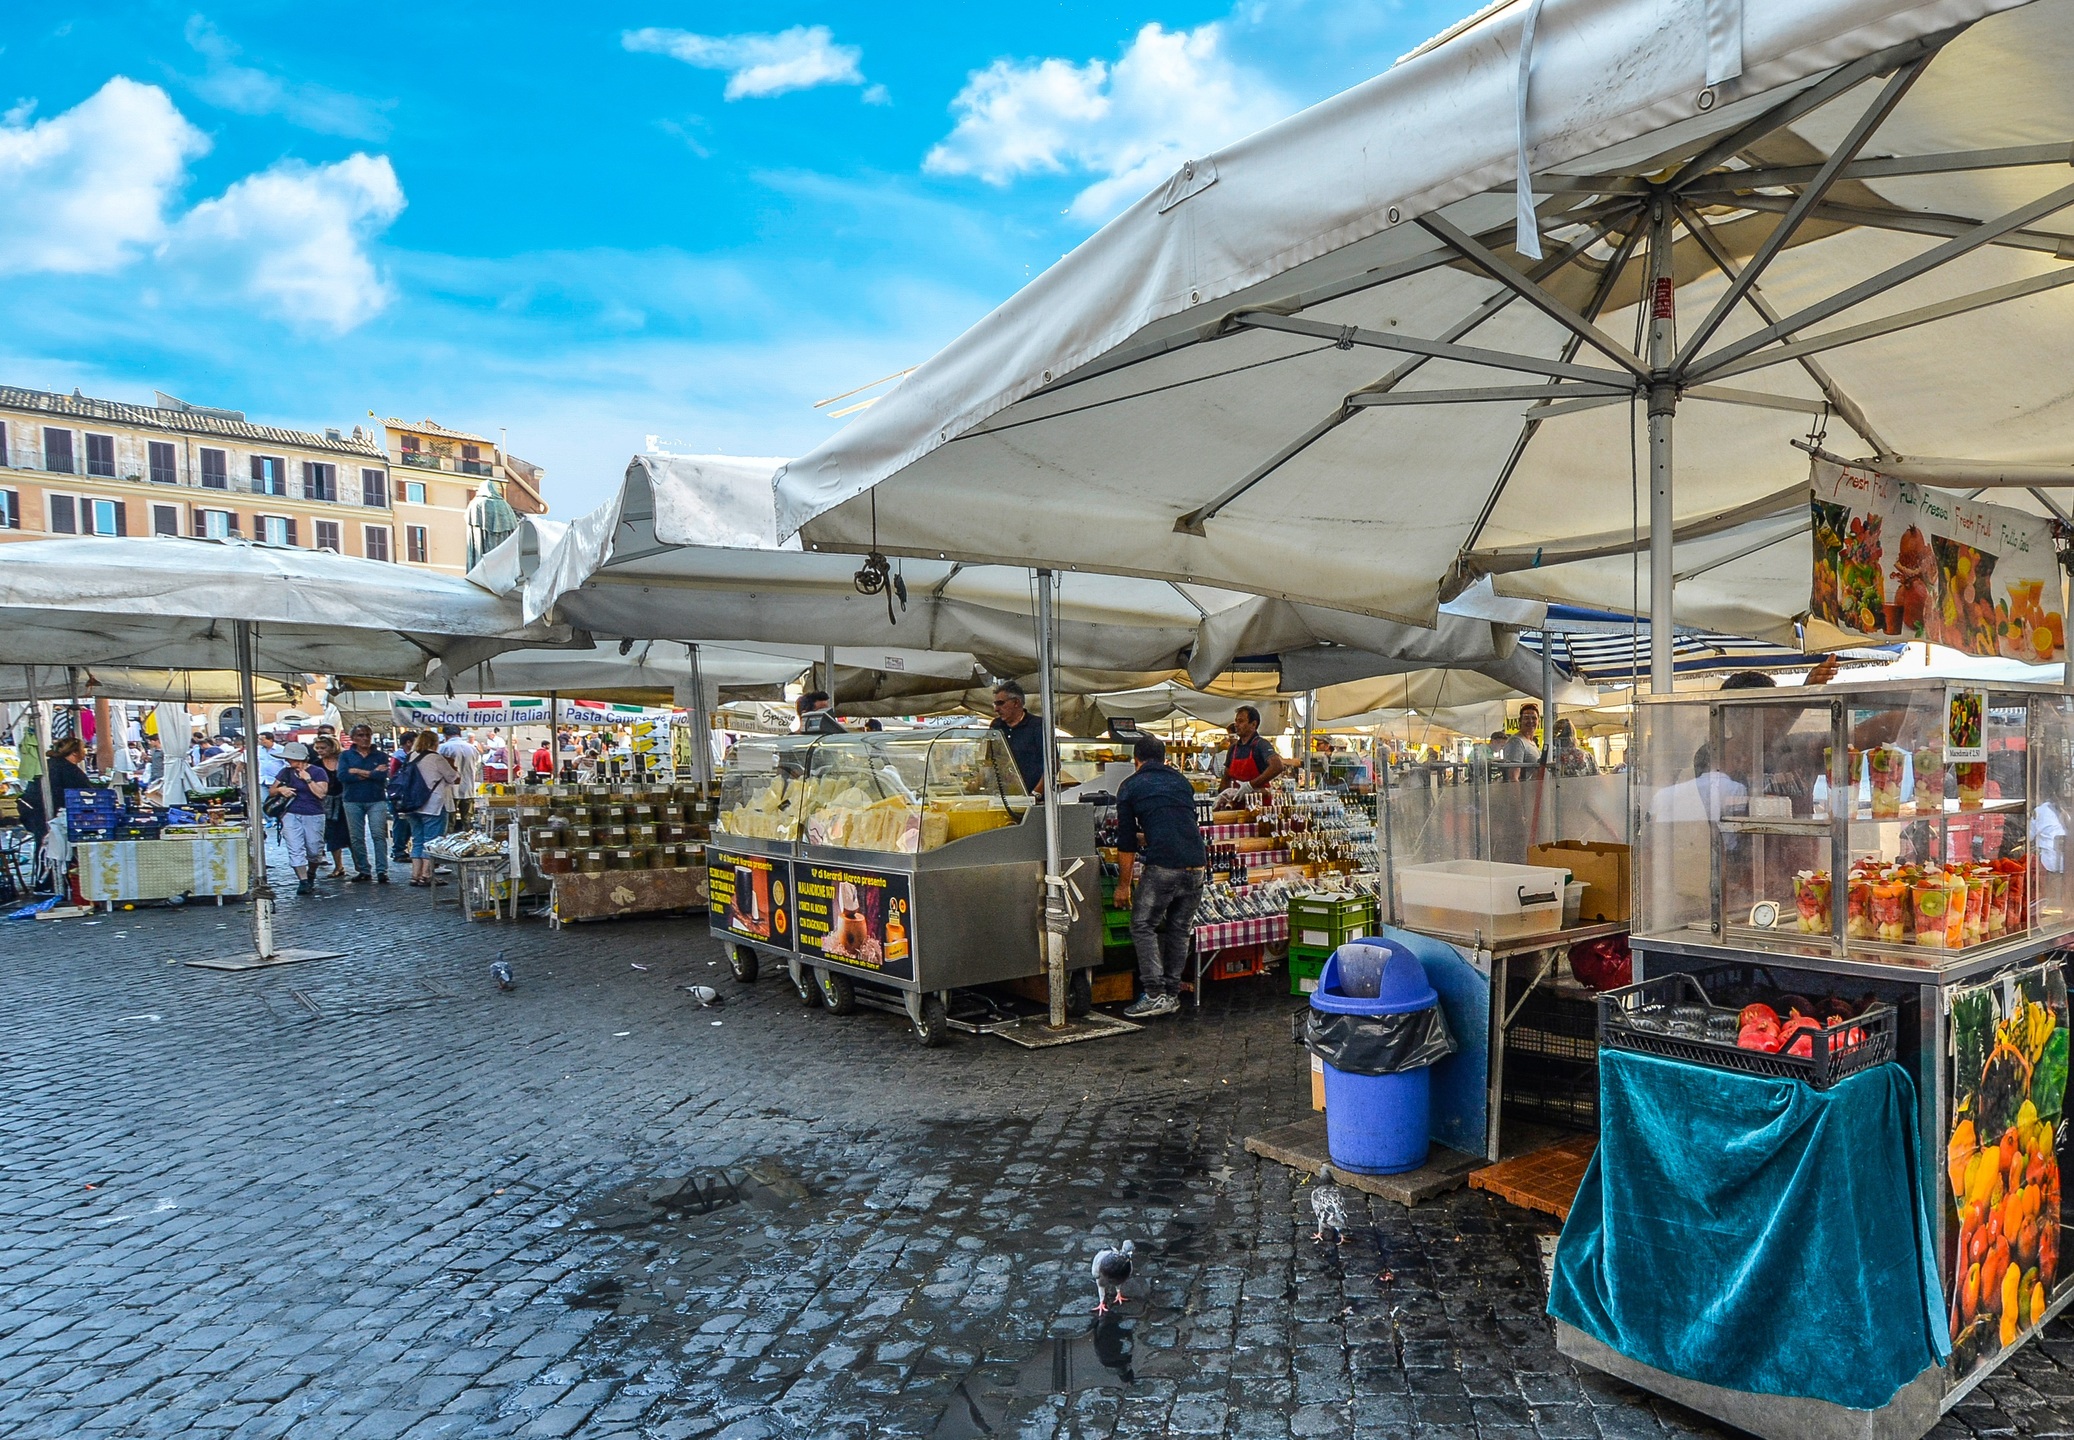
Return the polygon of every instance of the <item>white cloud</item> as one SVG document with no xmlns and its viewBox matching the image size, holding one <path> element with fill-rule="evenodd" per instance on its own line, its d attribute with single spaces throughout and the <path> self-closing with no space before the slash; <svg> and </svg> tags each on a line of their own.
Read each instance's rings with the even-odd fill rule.
<svg viewBox="0 0 2074 1440">
<path fill-rule="evenodd" d="M 207 138 L 183 118 L 163 90 L 118 76 L 67 112 L 28 125 L 28 104 L 17 106 L 0 125 L 0 215 L 0 274 L 43 272 L 89 273 L 115 270 L 166 233 L 165 212 L 185 180 L 187 160 L 208 150 Z"/>
<path fill-rule="evenodd" d="M 1296 107 L 1268 81 L 1236 64 L 1223 48 L 1224 30 L 1215 22 L 1187 31 L 1170 31 L 1155 23 L 1144 25 L 1114 65 L 1097 59 L 1081 64 L 1059 58 L 1025 61 L 1001 60 L 971 75 L 951 105 L 957 124 L 926 156 L 923 169 L 937 174 L 972 175 L 997 186 L 1029 173 L 1079 174 L 1097 177 L 1074 199 L 1073 214 L 1087 221 L 1104 219 L 1166 178 L 1181 162 L 1237 140 L 1283 118 Z"/>
<path fill-rule="evenodd" d="M 207 73 L 190 81 L 196 93 L 208 103 L 244 115 L 278 115 L 297 126 L 317 132 L 361 139 L 382 139 L 390 128 L 382 105 L 316 84 L 286 81 L 266 71 L 237 63 L 239 48 L 220 33 L 203 17 L 195 14 L 184 27 L 187 43 L 208 62 Z"/>
<path fill-rule="evenodd" d="M 729 72 L 724 99 L 765 98 L 825 85 L 863 85 L 865 79 L 859 68 L 861 50 L 855 46 L 835 44 L 828 26 L 795 26 L 777 34 L 748 33 L 728 36 L 708 36 L 682 30 L 652 27 L 622 32 L 622 45 L 627 51 L 667 55 L 696 68 Z"/>
<path fill-rule="evenodd" d="M 202 287 L 226 289 L 299 328 L 346 331 L 372 317 L 389 303 L 393 292 L 368 255 L 366 245 L 399 215 L 407 202 L 388 158 L 358 154 L 319 168 L 288 160 L 235 183 L 220 197 L 201 203 L 181 219 L 161 251 L 168 264 Z"/>
</svg>

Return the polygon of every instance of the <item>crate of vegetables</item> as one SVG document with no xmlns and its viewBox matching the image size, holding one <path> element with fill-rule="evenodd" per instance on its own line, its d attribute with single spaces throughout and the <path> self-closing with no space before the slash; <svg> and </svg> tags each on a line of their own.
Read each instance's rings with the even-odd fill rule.
<svg viewBox="0 0 2074 1440">
<path fill-rule="evenodd" d="M 1799 995 L 1779 994 L 1731 1008 L 1714 1004 L 1696 977 L 1676 972 L 1603 993 L 1598 998 L 1600 1044 L 1742 1073 L 1798 1079 L 1824 1090 L 1847 1076 L 1895 1058 L 1897 1014 L 1892 1005 L 1830 997 L 1818 1002 Z M 1717 989 L 1750 991 L 1728 976 L 1717 978 Z"/>
</svg>

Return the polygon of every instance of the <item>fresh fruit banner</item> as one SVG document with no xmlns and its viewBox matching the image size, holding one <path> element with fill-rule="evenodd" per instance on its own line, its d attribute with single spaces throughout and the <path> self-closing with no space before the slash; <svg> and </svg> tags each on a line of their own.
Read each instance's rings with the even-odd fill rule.
<svg viewBox="0 0 2074 1440">
<path fill-rule="evenodd" d="M 2061 658 L 2065 644 L 2059 570 L 2049 521 L 2011 508 L 1968 501 L 1954 494 L 1867 470 L 1817 460 L 1812 475 L 1813 582 L 1810 604 L 1810 626 L 1827 625 L 1846 636 L 1930 641 L 1975 655 L 2044 663 Z M 1826 640 L 1817 630 L 1810 639 L 1818 645 Z"/>
<path fill-rule="evenodd" d="M 2069 1067 L 2068 1007 L 2063 969 L 2058 959 L 1955 994 L 1950 1011 L 1953 1113 L 1945 1156 L 1949 1183 L 1947 1293 L 1954 1344 L 1953 1379 L 1961 1379 L 1980 1362 L 1997 1354 L 2039 1324 L 2060 1278 L 2061 1202 L 2058 1146 Z"/>
</svg>

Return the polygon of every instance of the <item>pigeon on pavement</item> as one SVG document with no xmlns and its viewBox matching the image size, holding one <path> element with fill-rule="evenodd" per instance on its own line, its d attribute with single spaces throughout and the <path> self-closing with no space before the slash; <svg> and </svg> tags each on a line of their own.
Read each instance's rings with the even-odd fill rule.
<svg viewBox="0 0 2074 1440">
<path fill-rule="evenodd" d="M 715 1008 L 724 1004 L 724 1000 L 720 992 L 713 987 L 700 984 L 693 984 L 680 987 L 693 997 L 702 1008 Z"/>
<path fill-rule="evenodd" d="M 491 974 L 500 991 L 510 991 L 516 988 L 511 966 L 506 962 L 502 950 L 490 968 Z"/>
<path fill-rule="evenodd" d="M 1126 1239 L 1120 1249 L 1102 1248 L 1095 1257 L 1090 1268 L 1098 1293 L 1097 1314 L 1106 1314 L 1109 1308 L 1108 1297 L 1113 1290 L 1116 1303 L 1122 1305 L 1126 1298 L 1122 1291 L 1122 1284 L 1131 1278 L 1133 1271 L 1134 1242 Z"/>
<path fill-rule="evenodd" d="M 1332 1229 L 1337 1243 L 1344 1243 L 1346 1224 L 1345 1192 L 1335 1182 L 1327 1181 L 1312 1190 L 1311 1205 L 1318 1227 L 1312 1237 L 1314 1241 L 1323 1241 L 1325 1230 Z"/>
</svg>

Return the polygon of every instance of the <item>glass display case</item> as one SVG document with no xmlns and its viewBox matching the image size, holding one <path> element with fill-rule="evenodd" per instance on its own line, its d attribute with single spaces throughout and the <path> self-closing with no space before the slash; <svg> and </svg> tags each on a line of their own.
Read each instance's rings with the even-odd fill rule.
<svg viewBox="0 0 2074 1440">
<path fill-rule="evenodd" d="M 921 853 L 973 835 L 1018 823 L 1031 803 L 1000 731 L 963 726 L 943 729 L 779 737 L 741 741 L 723 783 L 717 832 L 751 839 L 881 853 Z"/>
<path fill-rule="evenodd" d="M 1638 706 L 1632 781 L 1636 828 L 1636 939 L 1886 966 L 1943 968 L 2035 949 L 2074 928 L 2074 897 L 2065 862 L 2067 818 L 2074 805 L 2074 695 L 2048 688 L 1926 681 L 1652 697 Z"/>
</svg>

